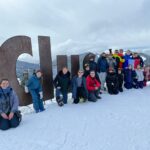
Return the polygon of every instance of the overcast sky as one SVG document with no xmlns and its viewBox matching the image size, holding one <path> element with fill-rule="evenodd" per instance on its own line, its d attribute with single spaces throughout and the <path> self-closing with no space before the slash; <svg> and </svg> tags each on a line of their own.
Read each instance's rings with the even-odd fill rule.
<svg viewBox="0 0 150 150">
<path fill-rule="evenodd" d="M 56 54 L 73 54 L 82 53 L 87 51 L 98 52 L 110 48 L 129 48 L 146 49 L 150 47 L 150 0 L 77 0 L 10 0 L 0 0 L 0 45 L 9 38 L 16 35 L 26 35 L 32 37 L 32 47 L 34 55 L 34 60 L 38 60 L 38 48 L 37 37 L 38 35 L 49 36 L 51 37 L 52 51 L 53 59 Z"/>
</svg>

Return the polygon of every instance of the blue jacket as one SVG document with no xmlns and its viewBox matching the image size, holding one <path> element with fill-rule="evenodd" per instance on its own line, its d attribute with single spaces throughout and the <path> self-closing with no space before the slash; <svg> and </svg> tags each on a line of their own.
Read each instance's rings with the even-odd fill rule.
<svg viewBox="0 0 150 150">
<path fill-rule="evenodd" d="M 6 88 L 8 89 L 0 89 L 0 114 L 3 113 L 8 113 L 5 111 L 9 111 L 5 109 L 10 108 L 9 112 L 14 112 L 18 111 L 19 101 L 19 100 L 14 90 L 10 87 Z"/>
<path fill-rule="evenodd" d="M 76 99 L 77 89 L 77 76 L 75 76 L 74 78 L 73 76 L 72 83 L 72 96 L 75 100 Z M 86 87 L 86 81 L 85 77 L 82 77 L 82 87 L 85 89 L 86 97 L 88 97 L 88 91 Z"/>
<path fill-rule="evenodd" d="M 124 72 L 124 81 L 127 83 L 133 83 L 135 78 L 136 78 L 136 72 L 133 70 L 129 69 L 125 69 Z"/>
<path fill-rule="evenodd" d="M 106 58 L 104 57 L 100 57 L 97 62 L 97 68 L 98 72 L 107 72 L 109 67 L 109 65 Z"/>
<path fill-rule="evenodd" d="M 128 67 L 129 65 L 128 61 L 130 60 L 128 59 L 132 59 L 132 56 L 130 55 L 125 54 L 125 56 L 123 57 L 125 61 L 123 64 L 123 67 L 124 69 Z"/>
<path fill-rule="evenodd" d="M 40 78 L 36 78 L 38 77 L 35 75 L 33 75 L 29 80 L 27 84 L 27 86 L 29 90 L 29 91 L 34 90 L 38 90 L 38 92 L 41 92 L 42 91 L 42 87 Z"/>
</svg>

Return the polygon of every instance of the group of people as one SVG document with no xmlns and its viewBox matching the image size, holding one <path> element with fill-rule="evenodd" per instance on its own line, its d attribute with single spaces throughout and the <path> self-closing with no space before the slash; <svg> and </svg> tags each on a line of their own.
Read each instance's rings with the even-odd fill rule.
<svg viewBox="0 0 150 150">
<path fill-rule="evenodd" d="M 123 92 L 123 86 L 127 89 L 136 88 L 134 89 L 142 88 L 144 87 L 144 83 L 145 79 L 144 74 L 144 62 L 142 57 L 137 53 L 133 53 L 128 50 L 125 54 L 122 49 L 118 50 L 115 50 L 114 53 L 111 52 L 108 54 L 104 52 L 100 55 L 96 63 L 94 55 L 89 56 L 89 60 L 88 63 L 84 64 L 84 69 L 78 71 L 77 75 L 70 79 L 70 73 L 66 67 L 65 67 L 59 72 L 54 80 L 54 85 L 56 89 L 56 100 L 58 101 L 61 99 L 60 94 L 62 94 L 62 98 L 65 105 L 67 102 L 67 95 L 70 87 L 71 87 L 72 95 L 75 104 L 79 103 L 80 99 L 83 99 L 84 102 L 88 100 L 89 101 L 95 102 L 99 99 L 101 98 L 100 94 L 107 90 L 109 94 L 113 95 L 114 94 L 118 94 L 119 92 Z"/>
<path fill-rule="evenodd" d="M 109 54 L 103 52 L 98 59 L 96 63 L 94 55 L 89 56 L 89 61 L 84 65 L 83 69 L 79 69 L 76 75 L 71 78 L 71 74 L 67 67 L 63 67 L 58 73 L 54 79 L 53 83 L 55 88 L 56 100 L 59 106 L 62 106 L 68 102 L 68 93 L 71 92 L 74 104 L 78 104 L 82 98 L 83 103 L 87 101 L 95 102 L 99 99 L 101 99 L 101 95 L 104 91 L 108 91 L 109 94 L 113 95 L 123 91 L 124 88 L 129 89 L 134 88 L 136 89 L 144 87 L 146 78 L 146 74 L 144 74 L 144 62 L 142 57 L 137 53 L 133 53 L 128 50 L 125 54 L 122 49 L 119 50 L 115 50 L 113 54 L 110 50 Z M 18 110 L 19 101 L 17 96 L 13 89 L 9 85 L 9 81 L 6 79 L 2 79 L 0 83 L 0 129 L 4 130 L 8 129 L 12 127 L 16 127 L 19 125 L 21 116 Z M 37 70 L 29 80 L 26 84 L 26 90 L 30 93 L 32 97 L 33 105 L 35 112 L 37 113 L 41 112 L 45 110 L 43 103 L 43 96 L 41 79 L 42 77 L 42 70 Z"/>
</svg>

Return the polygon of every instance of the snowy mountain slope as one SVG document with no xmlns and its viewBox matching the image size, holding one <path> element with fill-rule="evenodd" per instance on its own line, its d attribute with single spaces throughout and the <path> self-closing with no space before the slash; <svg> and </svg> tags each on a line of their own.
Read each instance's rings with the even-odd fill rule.
<svg viewBox="0 0 150 150">
<path fill-rule="evenodd" d="M 112 96 L 107 94 L 102 94 L 102 100 L 100 100 L 96 103 L 81 103 L 77 105 L 73 104 L 69 104 L 61 108 L 56 105 L 56 103 L 49 103 L 45 112 L 37 114 L 31 113 L 27 113 L 23 116 L 23 120 L 21 124 L 18 128 L 9 130 L 4 132 L 0 131 L 0 149 L 3 150 L 72 150 L 138 150 L 150 150 L 150 101 L 149 97 L 150 93 L 150 87 L 146 87 L 145 89 L 134 90 L 127 90 L 123 93 L 116 96 Z"/>
</svg>

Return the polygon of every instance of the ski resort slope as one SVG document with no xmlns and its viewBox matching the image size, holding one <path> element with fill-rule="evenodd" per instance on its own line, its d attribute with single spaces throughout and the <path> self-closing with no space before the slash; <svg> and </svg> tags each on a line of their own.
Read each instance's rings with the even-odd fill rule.
<svg viewBox="0 0 150 150">
<path fill-rule="evenodd" d="M 95 103 L 90 102 L 77 104 L 68 104 L 61 108 L 57 106 L 54 102 L 51 105 L 50 103 L 46 105 L 46 111 L 42 113 L 36 114 L 34 113 L 24 112 L 23 118 L 22 122 L 19 127 L 15 129 L 11 129 L 7 131 L 0 131 L 0 149 L 3 150 L 150 150 L 150 87 L 146 87 L 145 89 L 133 90 L 127 90 L 123 93 L 116 96 L 112 96 L 107 94 L 102 94 L 102 99 Z"/>
</svg>

